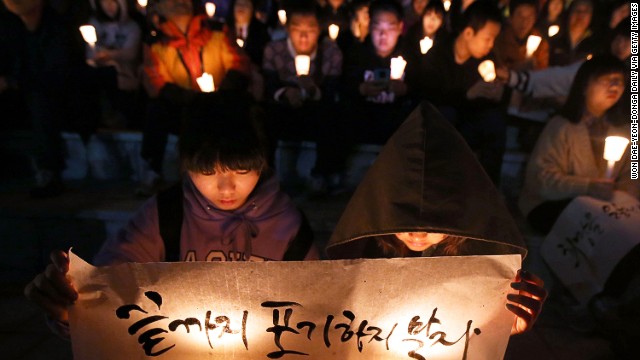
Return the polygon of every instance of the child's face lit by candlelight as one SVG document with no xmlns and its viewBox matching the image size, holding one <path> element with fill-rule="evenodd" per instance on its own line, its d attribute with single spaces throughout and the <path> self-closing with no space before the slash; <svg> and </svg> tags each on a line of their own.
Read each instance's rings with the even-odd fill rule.
<svg viewBox="0 0 640 360">
<path fill-rule="evenodd" d="M 115 20 L 118 13 L 119 7 L 118 2 L 115 0 L 100 0 L 100 5 L 105 14 L 111 19 Z"/>
<path fill-rule="evenodd" d="M 443 19 L 442 15 L 434 11 L 430 11 L 424 15 L 422 19 L 423 29 L 424 34 L 431 37 L 433 36 L 443 23 Z"/>
<path fill-rule="evenodd" d="M 217 208 L 223 210 L 233 210 L 237 209 L 243 205 L 255 187 L 258 181 L 260 176 L 259 172 L 252 170 L 231 170 L 223 171 L 217 168 L 212 174 L 206 174 L 190 171 L 188 173 L 193 183 L 200 193 Z"/>
<path fill-rule="evenodd" d="M 297 54 L 311 55 L 317 46 L 320 29 L 318 21 L 316 17 L 311 15 L 297 14 L 293 14 L 287 24 L 288 33 L 292 44 Z"/>
<path fill-rule="evenodd" d="M 416 232 L 407 232 L 403 233 L 395 233 L 396 238 L 405 244 L 410 250 L 415 251 L 423 251 L 434 245 L 438 244 L 445 239 L 447 235 L 438 233 Z"/>
<path fill-rule="evenodd" d="M 390 56 L 395 48 L 402 31 L 403 23 L 393 12 L 380 11 L 373 16 L 370 23 L 371 28 L 370 30 L 371 38 L 377 54 L 381 57 L 385 57 Z"/>
</svg>

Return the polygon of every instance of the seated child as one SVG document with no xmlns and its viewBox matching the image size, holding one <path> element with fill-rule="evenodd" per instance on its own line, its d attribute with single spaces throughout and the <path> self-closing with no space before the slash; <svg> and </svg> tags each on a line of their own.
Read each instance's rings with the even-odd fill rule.
<svg viewBox="0 0 640 360">
<path fill-rule="evenodd" d="M 94 264 L 100 266 L 126 262 L 306 260 L 319 259 L 319 253 L 313 245 L 312 232 L 303 214 L 298 210 L 289 197 L 279 190 L 278 180 L 267 167 L 263 143 L 253 124 L 252 110 L 246 98 L 234 93 L 228 94 L 202 94 L 196 100 L 180 139 L 180 156 L 185 178 L 179 185 L 149 199 L 118 234 L 106 242 L 94 259 Z M 66 334 L 68 314 L 66 307 L 77 299 L 77 293 L 67 276 L 68 266 L 67 253 L 55 250 L 51 255 L 52 263 L 25 288 L 25 295 L 43 309 L 54 322 L 53 329 L 59 333 Z M 176 224 L 171 222 L 176 217 L 182 220 Z"/>
</svg>

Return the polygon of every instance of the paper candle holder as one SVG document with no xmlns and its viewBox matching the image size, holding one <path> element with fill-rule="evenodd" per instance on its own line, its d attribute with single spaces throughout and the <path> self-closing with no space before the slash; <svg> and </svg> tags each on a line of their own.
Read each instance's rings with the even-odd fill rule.
<svg viewBox="0 0 640 360">
<path fill-rule="evenodd" d="M 277 12 L 278 18 L 279 20 L 282 25 L 285 25 L 287 21 L 287 15 L 285 10 L 280 10 Z"/>
<path fill-rule="evenodd" d="M 494 80 L 495 80 L 496 76 L 495 66 L 493 61 L 489 60 L 486 60 L 481 63 L 480 63 L 478 67 L 478 71 L 482 77 L 485 82 L 490 82 Z"/>
<path fill-rule="evenodd" d="M 216 10 L 216 6 L 215 4 L 211 2 L 207 2 L 205 5 L 205 9 L 206 13 L 209 18 L 213 18 L 215 14 Z"/>
<path fill-rule="evenodd" d="M 420 39 L 420 49 L 422 54 L 425 54 L 432 48 L 433 44 L 433 40 L 430 38 L 425 36 L 421 41 Z"/>
<path fill-rule="evenodd" d="M 605 140 L 605 144 L 603 157 L 608 163 L 606 174 L 606 178 L 611 178 L 615 162 L 620 160 L 629 142 L 627 138 L 619 136 L 608 136 Z"/>
<path fill-rule="evenodd" d="M 335 24 L 331 24 L 328 28 L 329 36 L 332 40 L 336 40 L 338 36 L 340 30 L 339 26 Z"/>
<path fill-rule="evenodd" d="M 407 62 L 400 56 L 391 59 L 390 72 L 390 78 L 393 80 L 398 80 L 402 79 Z"/>
<path fill-rule="evenodd" d="M 529 35 L 527 39 L 526 48 L 526 55 L 527 57 L 531 57 L 535 52 L 538 48 L 542 40 L 543 39 L 539 36 L 535 35 Z"/>
<path fill-rule="evenodd" d="M 211 92 L 215 91 L 214 79 L 213 78 L 211 74 L 205 72 L 199 77 L 196 80 L 202 92 Z"/>
<path fill-rule="evenodd" d="M 306 55 L 296 55 L 295 60 L 296 75 L 301 76 L 309 75 L 310 65 L 310 56 Z"/>
<path fill-rule="evenodd" d="M 90 25 L 84 25 L 79 27 L 79 29 L 84 40 L 86 42 L 92 47 L 95 47 L 95 45 L 97 41 L 97 34 L 94 26 Z"/>
</svg>

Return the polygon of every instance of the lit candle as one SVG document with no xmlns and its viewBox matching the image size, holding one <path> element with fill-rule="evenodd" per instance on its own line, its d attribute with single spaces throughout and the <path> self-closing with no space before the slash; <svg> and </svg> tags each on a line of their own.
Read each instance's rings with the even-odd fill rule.
<svg viewBox="0 0 640 360">
<path fill-rule="evenodd" d="M 214 80 L 211 74 L 209 74 L 205 72 L 201 76 L 196 79 L 199 86 L 202 92 L 213 92 L 215 89 Z"/>
<path fill-rule="evenodd" d="M 486 60 L 481 63 L 480 63 L 478 67 L 478 71 L 482 77 L 485 82 L 489 82 L 493 81 L 496 77 L 495 66 L 492 60 Z"/>
<path fill-rule="evenodd" d="M 560 31 L 560 27 L 557 25 L 550 25 L 548 29 L 548 36 L 551 37 L 555 36 Z"/>
<path fill-rule="evenodd" d="M 207 14 L 209 18 L 213 18 L 215 14 L 216 10 L 216 6 L 215 4 L 211 2 L 207 2 L 205 5 L 205 9 Z"/>
<path fill-rule="evenodd" d="M 394 80 L 398 80 L 401 79 L 405 69 L 407 62 L 400 56 L 391 59 L 391 63 L 390 78 Z"/>
<path fill-rule="evenodd" d="M 536 51 L 540 44 L 542 39 L 540 36 L 533 35 L 529 35 L 527 39 L 526 48 L 526 55 L 527 57 L 531 57 L 535 51 Z"/>
<path fill-rule="evenodd" d="M 333 40 L 336 40 L 338 36 L 340 30 L 339 26 L 335 24 L 331 24 L 328 28 L 329 33 L 329 37 Z"/>
<path fill-rule="evenodd" d="M 144 8 L 148 5 L 148 1 L 146 0 L 137 0 L 138 5 Z"/>
<path fill-rule="evenodd" d="M 430 49 L 433 45 L 433 40 L 430 38 L 426 36 L 421 40 L 420 41 L 420 46 L 421 52 L 422 54 L 426 54 Z"/>
<path fill-rule="evenodd" d="M 244 40 L 240 38 L 237 38 L 236 43 L 237 41 L 238 46 L 242 48 L 244 45 Z"/>
<path fill-rule="evenodd" d="M 444 0 L 443 3 L 443 4 L 445 11 L 449 11 L 449 10 L 451 6 L 451 1 L 449 0 Z"/>
<path fill-rule="evenodd" d="M 615 162 L 620 160 L 629 142 L 628 138 L 617 136 L 608 136 L 605 140 L 605 144 L 603 158 L 608 161 L 608 164 L 606 172 L 606 177 L 611 179 Z"/>
<path fill-rule="evenodd" d="M 285 25 L 287 21 L 287 17 L 286 12 L 285 10 L 279 10 L 277 13 L 279 20 L 282 25 Z"/>
<path fill-rule="evenodd" d="M 295 66 L 297 75 L 300 76 L 308 75 L 309 74 L 310 64 L 310 56 L 306 55 L 296 55 L 295 58 Z"/>
<path fill-rule="evenodd" d="M 95 48 L 95 45 L 97 41 L 97 36 L 96 31 L 94 26 L 90 25 L 84 25 L 79 27 L 79 29 L 85 42 L 86 42 L 92 47 L 90 48 Z"/>
</svg>

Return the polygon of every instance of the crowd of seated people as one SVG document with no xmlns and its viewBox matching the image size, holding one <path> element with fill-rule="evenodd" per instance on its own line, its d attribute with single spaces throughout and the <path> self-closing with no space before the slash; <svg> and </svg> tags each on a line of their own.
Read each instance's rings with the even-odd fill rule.
<svg viewBox="0 0 640 360">
<path fill-rule="evenodd" d="M 86 141 L 99 127 L 142 131 L 141 155 L 145 169 L 136 193 L 148 197 L 163 187 L 163 159 L 169 134 L 184 132 L 185 120 L 204 98 L 201 93 L 215 91 L 232 98 L 245 118 L 255 120 L 268 153 L 265 160 L 271 167 L 280 141 L 315 141 L 317 156 L 308 186 L 311 193 L 329 195 L 343 191 L 346 162 L 356 144 L 384 145 L 409 114 L 427 100 L 458 130 L 494 184 L 499 186 L 508 125 L 516 125 L 529 135 L 524 151 L 531 151 L 519 206 L 530 226 L 542 234 L 548 233 L 568 204 L 579 195 L 608 200 L 616 190 L 640 198 L 640 183 L 629 181 L 629 161 L 619 163 L 615 178 L 606 178 L 602 153 L 606 135 L 616 129 L 627 130 L 630 106 L 629 82 L 631 65 L 630 4 L 628 0 L 227 0 L 1 0 L 0 5 L 0 108 L 4 130 L 12 123 L 29 124 L 37 145 L 30 152 L 35 182 L 30 195 L 37 198 L 59 196 L 65 189 L 61 176 L 66 160 L 60 131 L 75 131 Z M 635 279 L 640 247 L 636 247 L 621 269 Z M 260 176 L 261 164 L 253 175 L 254 187 Z M 224 119 L 234 117 L 227 106 Z M 81 25 L 93 26 L 81 34 Z M 230 159 L 214 159 L 221 164 Z"/>
<path fill-rule="evenodd" d="M 536 97 L 529 89 L 549 66 L 568 75 L 553 103 L 545 102 L 548 117 L 561 108 L 578 65 L 594 55 L 612 53 L 630 64 L 626 50 L 612 49 L 619 24 L 628 24 L 629 3 L 625 1 L 496 0 L 411 0 L 148 0 L 91 0 L 77 1 L 29 0 L 3 0 L 0 6 L 0 103 L 3 112 L 28 121 L 37 135 L 38 146 L 32 157 L 36 182 L 31 194 L 35 197 L 55 196 L 63 191 L 64 152 L 60 137 L 61 130 L 77 131 L 85 140 L 98 128 L 134 129 L 143 132 L 142 156 L 146 171 L 137 190 L 142 196 L 154 193 L 162 184 L 162 162 L 168 134 L 179 133 L 184 112 L 198 92 L 208 91 L 204 82 L 211 81 L 215 91 L 247 92 L 266 114 L 263 127 L 271 158 L 281 140 L 308 140 L 317 143 L 317 159 L 310 184 L 313 191 L 326 192 L 341 190 L 346 160 L 355 143 L 383 144 L 420 101 L 432 102 L 461 133 L 495 184 L 499 184 L 508 124 L 513 117 L 509 110 L 523 105 L 522 97 Z M 81 37 L 80 25 L 93 25 L 95 39 Z M 399 74 L 391 69 L 399 56 L 407 63 Z M 485 74 L 478 68 L 488 60 L 494 64 Z M 22 101 L 25 111 L 15 110 Z"/>
</svg>

